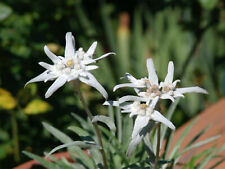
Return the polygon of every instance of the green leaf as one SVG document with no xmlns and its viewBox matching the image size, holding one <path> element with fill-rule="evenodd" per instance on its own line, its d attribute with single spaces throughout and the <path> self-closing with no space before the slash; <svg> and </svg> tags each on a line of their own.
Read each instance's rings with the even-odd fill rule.
<svg viewBox="0 0 225 169">
<path fill-rule="evenodd" d="M 211 153 L 203 160 L 201 160 L 201 162 L 199 166 L 197 167 L 200 169 L 204 168 L 204 167 L 208 162 L 209 161 L 213 158 L 215 157 L 215 155 L 223 151 L 224 149 L 225 151 L 225 144 L 221 147 L 216 149 L 215 152 Z"/>
<path fill-rule="evenodd" d="M 58 167 L 54 164 L 50 162 L 45 159 L 43 159 L 43 158 L 38 156 L 34 154 L 29 152 L 23 151 L 23 153 L 32 159 L 36 160 L 37 161 L 45 167 L 49 169 L 57 169 Z"/>
<path fill-rule="evenodd" d="M 199 0 L 200 3 L 202 7 L 208 10 L 211 10 L 215 8 L 218 2 L 218 0 Z"/>
<path fill-rule="evenodd" d="M 178 140 L 176 144 L 173 148 L 172 152 L 170 154 L 169 159 L 170 159 L 174 158 L 177 154 L 179 150 L 181 144 L 184 139 L 190 130 L 197 120 L 197 118 L 193 120 L 187 127 L 182 134 Z"/>
<path fill-rule="evenodd" d="M 131 34 L 133 35 L 131 41 L 133 42 L 132 45 L 132 51 L 134 58 L 133 62 L 130 64 L 133 65 L 133 68 L 137 75 L 138 76 L 145 76 L 146 69 L 145 64 L 146 66 L 146 57 L 147 53 L 146 42 L 146 37 L 143 32 L 142 12 L 142 11 L 143 10 L 139 7 L 138 9 L 137 7 L 134 13 L 134 29 L 132 33 Z"/>
<path fill-rule="evenodd" d="M 199 147 L 208 143 L 215 140 L 221 136 L 214 136 L 209 138 L 205 140 L 204 140 L 192 145 L 185 148 L 176 156 L 178 157 L 175 157 L 176 161 L 175 159 L 175 163 L 178 161 L 182 154 L 195 148 Z"/>
<path fill-rule="evenodd" d="M 131 140 L 127 139 L 131 137 L 131 135 L 133 128 L 133 119 L 128 116 L 130 115 L 125 115 L 123 118 L 123 124 L 122 137 L 123 135 L 122 140 L 122 144 L 127 147 L 129 143 L 129 142 Z"/>
<path fill-rule="evenodd" d="M 81 128 L 76 126 L 69 126 L 68 129 L 72 131 L 78 135 L 81 136 L 87 136 L 90 134 L 88 132 Z"/>
<path fill-rule="evenodd" d="M 12 13 L 12 9 L 8 6 L 2 3 L 0 3 L 0 21 L 5 19 Z"/>
<path fill-rule="evenodd" d="M 53 135 L 63 143 L 69 143 L 73 141 L 70 137 L 65 134 L 54 127 L 44 122 L 42 122 L 43 126 Z"/>
<path fill-rule="evenodd" d="M 117 137 L 119 142 L 121 143 L 122 141 L 122 120 L 121 113 L 119 108 L 116 108 L 116 116 L 117 130 Z"/>
<path fill-rule="evenodd" d="M 208 127 L 203 128 L 192 140 L 188 143 L 186 147 L 190 146 L 201 136 L 208 130 L 210 126 L 206 126 Z"/>
<path fill-rule="evenodd" d="M 150 136 L 148 132 L 144 138 L 145 146 L 145 148 L 149 157 L 150 162 L 153 164 L 154 164 L 155 159 L 155 155 L 152 149 L 152 147 L 150 141 Z"/>
<path fill-rule="evenodd" d="M 120 144 L 117 138 L 108 130 L 101 126 L 99 126 L 99 129 L 108 137 L 106 141 L 107 141 L 106 143 L 108 144 L 109 148 L 113 149 L 115 152 L 115 149 L 117 153 L 121 155 L 120 156 L 124 159 L 122 160 L 127 160 L 125 153 L 125 151 L 126 147 L 122 144 Z M 112 143 L 109 141 L 112 140 Z M 130 140 L 126 138 L 128 141 Z"/>
<path fill-rule="evenodd" d="M 164 155 L 163 153 L 164 158 L 165 157 L 166 157 L 169 150 L 171 146 L 172 141 L 174 134 L 174 132 L 172 132 L 169 137 L 169 138 L 166 143 Z"/>
<path fill-rule="evenodd" d="M 171 104 L 166 114 L 166 117 L 169 121 L 171 119 L 179 102 L 180 99 L 176 99 L 176 101 Z M 168 127 L 166 125 L 162 125 L 161 134 L 160 145 L 162 145 L 162 143 L 165 137 L 166 133 Z"/>
<path fill-rule="evenodd" d="M 85 120 L 78 115 L 74 113 L 71 113 L 72 116 L 79 122 L 83 129 L 90 131 L 90 129 L 93 133 L 94 132 L 92 124 L 88 123 L 89 118 L 88 120 Z"/>
<path fill-rule="evenodd" d="M 52 154 L 57 151 L 63 148 L 65 148 L 73 146 L 78 146 L 84 148 L 89 148 L 94 147 L 98 149 L 102 148 L 101 147 L 95 143 L 93 142 L 86 142 L 78 141 L 74 141 L 69 143 L 68 143 L 58 146 L 53 149 L 47 154 L 45 158 L 47 158 Z"/>
<path fill-rule="evenodd" d="M 113 122 L 111 118 L 103 115 L 96 115 L 98 116 L 94 116 L 94 118 L 92 120 L 93 123 L 96 122 L 100 121 L 101 122 L 107 125 L 110 129 L 110 130 L 114 132 L 115 130 L 116 132 L 116 127 L 114 122 Z"/>
<path fill-rule="evenodd" d="M 69 151 L 72 157 L 74 156 L 76 161 L 77 161 L 85 166 L 87 166 L 88 169 L 94 169 L 95 167 L 95 165 L 93 161 L 81 148 L 77 146 L 72 146 L 74 147 L 69 147 Z"/>
<path fill-rule="evenodd" d="M 90 154 L 90 155 L 99 168 L 103 168 L 103 162 L 101 153 L 98 151 L 100 150 L 94 149 L 93 148 L 89 150 Z"/>
</svg>

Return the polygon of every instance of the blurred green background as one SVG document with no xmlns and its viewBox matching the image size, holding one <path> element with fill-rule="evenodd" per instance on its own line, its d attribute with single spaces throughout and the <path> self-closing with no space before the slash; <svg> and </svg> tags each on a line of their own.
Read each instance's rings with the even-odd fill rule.
<svg viewBox="0 0 225 169">
<path fill-rule="evenodd" d="M 183 80 L 179 86 L 193 86 L 197 85 L 208 90 L 209 95 L 205 96 L 196 94 L 188 95 L 181 101 L 172 120 L 177 127 L 201 111 L 217 101 L 223 96 L 225 64 L 225 3 L 221 0 L 182 0 L 178 1 L 172 0 L 147 0 L 117 1 L 95 0 L 90 1 L 80 0 L 39 0 L 35 1 L 27 0 L 4 0 L 0 5 L 0 168 L 10 168 L 29 159 L 21 153 L 23 149 L 41 155 L 44 151 L 48 151 L 60 143 L 42 128 L 41 121 L 47 121 L 63 131 L 67 131 L 67 126 L 74 122 L 71 117 L 71 112 L 85 116 L 75 92 L 73 83 L 67 84 L 55 93 L 48 100 L 44 99 L 44 94 L 52 82 L 29 84 L 24 90 L 24 85 L 27 81 L 41 73 L 43 69 L 38 64 L 41 60 L 50 63 L 42 48 L 47 44 L 51 51 L 59 55 L 63 55 L 65 42 L 65 33 L 71 31 L 75 36 L 77 49 L 82 46 L 86 51 L 94 41 L 98 41 L 96 57 L 110 51 L 116 52 L 117 56 L 111 56 L 99 62 L 100 68 L 93 72 L 96 77 L 108 91 L 110 100 L 134 91 L 128 89 L 122 89 L 114 93 L 112 91 L 113 85 L 125 82 L 119 78 L 128 72 L 138 78 L 146 76 L 146 57 L 153 57 L 159 78 L 163 80 L 167 72 L 168 61 L 173 60 L 175 65 L 175 78 Z M 85 96 L 89 101 L 89 105 L 94 114 L 105 114 L 107 110 L 101 104 L 105 101 L 98 92 L 86 85 L 82 85 Z M 168 102 L 159 106 L 162 113 L 168 108 Z M 77 136 L 72 136 L 75 140 Z"/>
</svg>

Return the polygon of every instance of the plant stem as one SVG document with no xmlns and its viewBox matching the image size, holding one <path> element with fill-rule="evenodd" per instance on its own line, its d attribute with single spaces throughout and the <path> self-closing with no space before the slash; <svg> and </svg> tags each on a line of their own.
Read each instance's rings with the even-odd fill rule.
<svg viewBox="0 0 225 169">
<path fill-rule="evenodd" d="M 100 151 L 102 156 L 103 160 L 104 169 L 108 169 L 107 164 L 105 153 L 103 147 L 103 145 L 101 137 L 100 131 L 98 127 L 97 122 L 93 122 L 95 123 L 92 123 L 97 136 L 97 138 L 98 142 L 101 147 Z M 81 101 L 86 112 L 90 120 L 92 121 L 93 117 L 93 116 L 88 107 L 85 101 L 80 89 L 80 85 L 78 80 L 76 80 L 75 83 L 77 92 L 79 96 L 80 100 Z"/>
<path fill-rule="evenodd" d="M 158 126 L 158 130 L 157 143 L 156 157 L 154 167 L 154 169 L 157 169 L 158 161 L 159 157 L 160 143 L 160 139 L 161 135 L 160 137 L 161 127 L 161 123 L 159 123 Z"/>
<path fill-rule="evenodd" d="M 11 111 L 10 113 L 11 117 L 12 133 L 13 140 L 14 152 L 13 150 L 14 154 L 14 160 L 17 162 L 21 161 L 20 160 L 19 150 L 19 146 L 18 131 L 18 126 L 15 112 Z"/>
</svg>

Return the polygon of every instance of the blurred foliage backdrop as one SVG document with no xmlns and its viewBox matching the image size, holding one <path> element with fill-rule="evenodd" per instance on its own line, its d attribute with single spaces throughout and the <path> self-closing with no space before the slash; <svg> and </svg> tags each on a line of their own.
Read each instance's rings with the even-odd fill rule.
<svg viewBox="0 0 225 169">
<path fill-rule="evenodd" d="M 44 94 L 51 83 L 31 84 L 24 89 L 24 84 L 30 79 L 44 71 L 37 63 L 43 61 L 50 62 L 43 50 L 45 44 L 58 55 L 64 55 L 65 33 L 70 30 L 75 35 L 77 48 L 82 46 L 86 51 L 94 40 L 98 41 L 96 56 L 99 56 L 105 52 L 111 51 L 116 52 L 117 56 L 110 56 L 99 63 L 100 68 L 94 72 L 95 76 L 104 86 L 109 93 L 110 99 L 116 99 L 116 95 L 133 92 L 127 89 L 118 91 L 114 94 L 111 90 L 115 84 L 122 83 L 121 76 L 128 72 L 138 78 L 147 76 L 145 62 L 147 57 L 153 57 L 158 74 L 161 79 L 166 75 L 168 61 L 173 60 L 175 64 L 175 78 L 182 79 L 181 87 L 197 85 L 207 89 L 210 95 L 206 96 L 194 94 L 183 99 L 180 103 L 179 108 L 175 113 L 173 122 L 178 126 L 223 96 L 223 80 L 225 69 L 225 3 L 221 0 L 146 0 L 118 1 L 94 0 L 90 1 L 80 0 L 39 0 L 35 1 L 27 0 L 5 0 L 0 2 L 0 168 L 9 168 L 29 159 L 20 153 L 22 149 L 39 154 L 50 149 L 59 144 L 41 127 L 41 121 L 47 121 L 64 131 L 69 124 L 73 123 L 70 113 L 74 112 L 84 116 L 83 112 L 74 90 L 74 83 L 68 84 L 58 91 L 49 99 L 44 100 Z M 106 109 L 100 104 L 104 101 L 97 91 L 83 84 L 82 88 L 94 114 L 99 113 L 106 114 Z M 167 105 L 160 105 L 161 112 L 165 112 Z"/>
</svg>

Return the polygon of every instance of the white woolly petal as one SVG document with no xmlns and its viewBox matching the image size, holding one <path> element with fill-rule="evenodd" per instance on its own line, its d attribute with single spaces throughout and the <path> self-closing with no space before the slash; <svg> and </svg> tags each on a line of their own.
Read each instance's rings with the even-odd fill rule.
<svg viewBox="0 0 225 169">
<path fill-rule="evenodd" d="M 153 61 L 151 58 L 149 59 L 147 59 L 147 63 L 148 77 L 149 80 L 151 85 L 155 84 L 158 85 L 158 76 L 157 76 Z"/>
<path fill-rule="evenodd" d="M 135 150 L 138 145 L 142 140 L 144 137 L 144 135 L 138 135 L 133 139 L 132 139 L 128 147 L 126 154 L 128 157 L 132 155 L 132 154 Z"/>
<path fill-rule="evenodd" d="M 46 84 L 47 81 L 56 79 L 58 76 L 53 74 L 49 74 L 48 79 L 47 77 L 44 81 Z"/>
<path fill-rule="evenodd" d="M 176 80 L 172 83 L 175 88 L 176 86 L 176 85 L 179 81 L 180 83 L 180 80 Z"/>
<path fill-rule="evenodd" d="M 184 95 L 177 91 L 174 91 L 173 94 L 174 98 L 183 97 L 184 97 Z"/>
<path fill-rule="evenodd" d="M 50 51 L 46 45 L 44 46 L 44 50 L 47 56 L 51 59 L 53 63 L 56 63 L 61 60 L 55 55 L 55 54 Z"/>
<path fill-rule="evenodd" d="M 65 37 L 66 41 L 65 50 L 65 58 L 68 59 L 73 56 L 75 55 L 75 49 L 74 42 L 74 38 L 71 32 L 67 32 Z"/>
<path fill-rule="evenodd" d="M 54 92 L 65 84 L 67 80 L 65 76 L 62 76 L 58 77 L 55 81 L 50 87 L 47 91 L 45 95 L 45 98 L 49 98 Z"/>
<path fill-rule="evenodd" d="M 127 112 L 131 112 L 130 113 L 129 117 L 132 117 L 139 114 L 139 112 L 135 111 L 128 110 Z"/>
<path fill-rule="evenodd" d="M 204 89 L 197 86 L 193 87 L 189 87 L 183 88 L 177 88 L 176 91 L 182 94 L 187 93 L 199 93 L 208 94 L 208 92 Z"/>
<path fill-rule="evenodd" d="M 147 128 L 143 128 L 137 136 L 136 134 L 136 137 L 132 139 L 128 147 L 127 152 L 126 151 L 127 156 L 131 156 L 131 155 L 135 150 L 138 145 L 147 134 L 147 132 L 148 134 L 155 125 L 155 122 L 151 121 L 147 124 L 149 125 L 145 127 Z"/>
<path fill-rule="evenodd" d="M 149 105 L 150 101 L 151 103 L 152 98 L 150 96 L 147 100 L 146 105 Z"/>
<path fill-rule="evenodd" d="M 93 45 L 91 45 L 86 53 L 88 56 L 92 58 L 93 55 L 97 46 L 97 42 L 96 41 L 91 44 Z"/>
<path fill-rule="evenodd" d="M 132 139 L 134 139 L 140 132 L 148 123 L 150 119 L 150 117 L 148 116 L 143 116 L 139 115 L 139 117 L 138 115 L 135 121 L 133 130 L 132 135 Z"/>
<path fill-rule="evenodd" d="M 45 81 L 45 79 L 46 79 L 50 76 L 52 76 L 47 73 L 49 71 L 47 70 L 45 71 L 41 74 L 32 79 L 25 84 L 25 88 L 27 84 L 28 85 L 30 83 L 36 82 Z"/>
<path fill-rule="evenodd" d="M 126 72 L 125 77 L 122 77 L 127 79 L 131 82 L 133 83 L 138 80 L 130 74 L 128 72 L 127 74 Z"/>
<path fill-rule="evenodd" d="M 125 110 L 121 110 L 121 113 L 130 113 L 130 116 L 132 114 L 134 115 L 134 113 L 131 112 L 131 109 L 125 109 Z M 131 112 L 131 113 L 130 113 Z"/>
<path fill-rule="evenodd" d="M 119 102 L 117 101 L 106 101 L 102 104 L 105 105 L 110 106 L 114 106 L 119 107 Z"/>
<path fill-rule="evenodd" d="M 174 70 L 174 65 L 172 61 L 170 61 L 168 65 L 168 72 L 166 78 L 165 77 L 165 82 L 172 83 L 173 82 Z"/>
<path fill-rule="evenodd" d="M 115 53 L 111 52 L 109 53 L 107 53 L 93 60 L 97 61 L 106 57 L 112 54 L 113 55 L 115 55 Z"/>
<path fill-rule="evenodd" d="M 159 97 L 162 99 L 170 99 L 173 103 L 175 101 L 173 97 L 170 95 L 166 93 L 163 94 Z"/>
<path fill-rule="evenodd" d="M 146 92 L 140 92 L 139 91 L 138 96 L 145 97 L 146 97 Z"/>
<path fill-rule="evenodd" d="M 124 96 L 119 99 L 119 102 L 120 104 L 127 101 L 147 101 L 147 99 L 145 98 L 136 96 L 128 95 L 129 96 Z"/>
<path fill-rule="evenodd" d="M 88 72 L 80 72 L 79 75 L 86 78 L 88 76 L 87 73 Z"/>
<path fill-rule="evenodd" d="M 93 59 L 89 59 L 91 58 L 87 59 L 89 58 L 82 60 L 81 59 L 81 63 L 85 65 L 92 64 L 90 63 L 95 63 L 97 62 Z"/>
<path fill-rule="evenodd" d="M 152 120 L 163 123 L 164 124 L 173 130 L 175 130 L 175 127 L 172 122 L 171 122 L 167 119 L 159 112 L 155 110 L 152 114 L 151 117 Z"/>
<path fill-rule="evenodd" d="M 91 73 L 87 72 L 87 78 L 81 77 L 79 78 L 81 82 L 82 81 L 84 83 L 85 83 L 95 88 L 102 94 L 105 99 L 107 99 L 108 95 L 106 91 L 101 85 L 95 78 Z"/>
<path fill-rule="evenodd" d="M 142 86 L 139 86 L 135 84 L 131 83 L 123 83 L 125 84 L 120 84 L 115 86 L 113 89 L 114 93 L 117 89 L 125 87 L 138 88 L 142 88 Z"/>
<path fill-rule="evenodd" d="M 67 77 L 67 82 L 69 82 L 73 80 L 78 79 L 78 74 L 75 74 L 71 75 Z"/>
<path fill-rule="evenodd" d="M 158 96 L 156 97 L 152 100 L 152 101 L 150 105 L 152 108 L 153 109 L 154 109 L 159 99 L 159 96 Z"/>
<path fill-rule="evenodd" d="M 52 70 L 53 66 L 47 63 L 43 62 L 39 62 L 39 66 L 40 65 L 46 69 L 48 70 Z"/>
<path fill-rule="evenodd" d="M 99 67 L 95 65 L 88 65 L 90 66 L 86 66 L 86 70 L 88 71 L 98 69 Z"/>
</svg>

